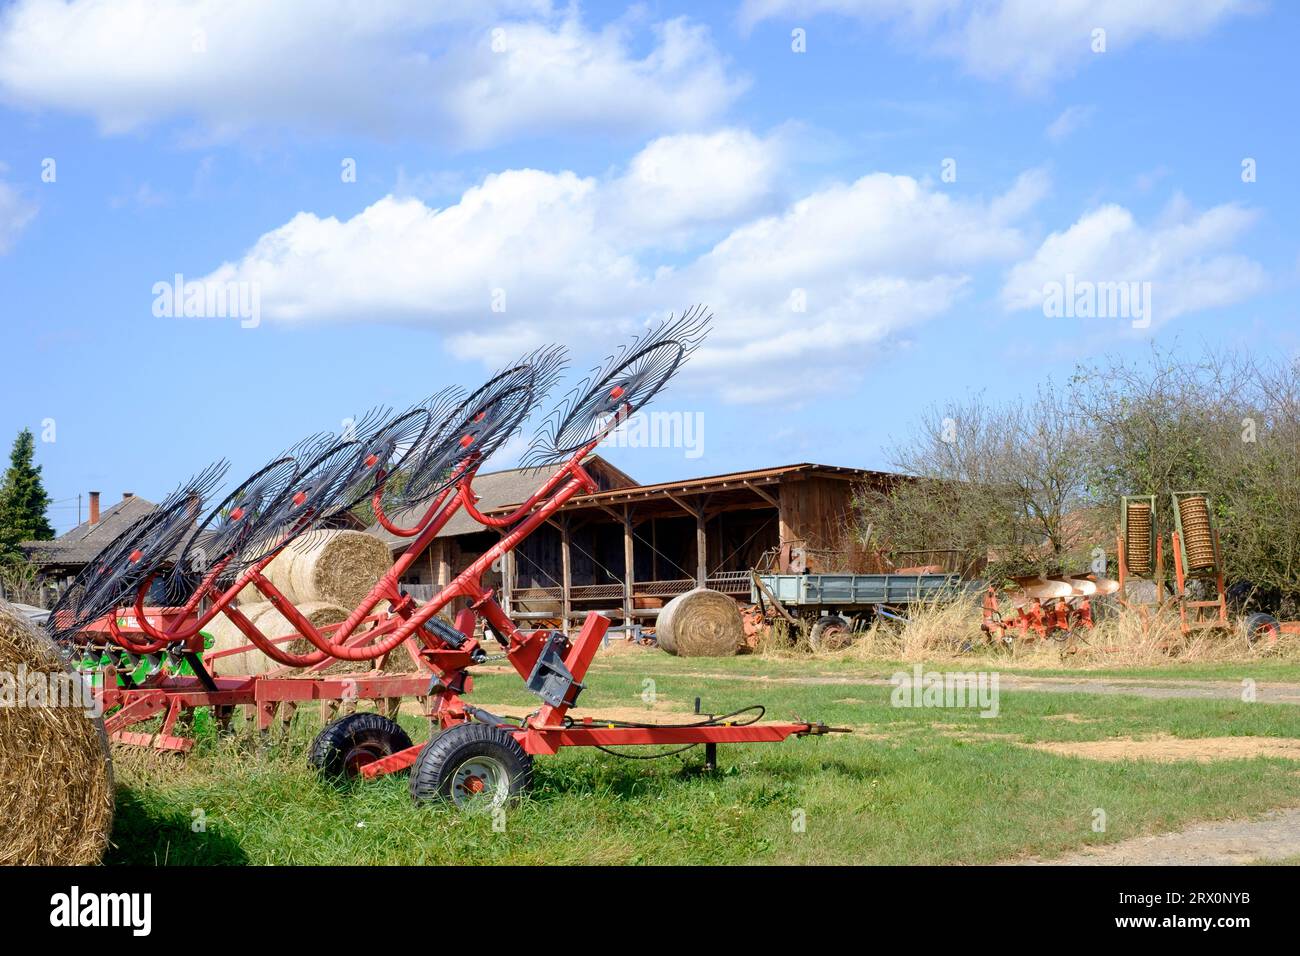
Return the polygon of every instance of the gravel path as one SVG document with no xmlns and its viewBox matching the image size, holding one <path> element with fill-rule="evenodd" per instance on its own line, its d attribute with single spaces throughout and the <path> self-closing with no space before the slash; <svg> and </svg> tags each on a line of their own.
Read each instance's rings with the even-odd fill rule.
<svg viewBox="0 0 1300 956">
<path fill-rule="evenodd" d="M 1138 696 L 1157 699 L 1178 698 L 1240 700 L 1243 689 L 1241 681 L 1172 679 L 1168 681 L 1129 678 L 1045 677 L 1040 678 L 1009 674 L 999 674 L 999 689 L 1043 692 Z M 875 678 L 827 676 L 767 676 L 701 672 L 681 675 L 714 680 L 737 680 L 761 683 L 806 685 L 890 686 L 889 678 Z M 1300 684 L 1257 681 L 1255 687 L 1255 700 L 1262 703 L 1300 704 Z"/>
<path fill-rule="evenodd" d="M 1300 807 L 1269 812 L 1254 820 L 1230 821 L 1197 824 L 1181 831 L 1135 838 L 1112 844 L 1090 848 L 1049 859 L 1035 858 L 1012 862 L 1016 865 L 1051 865 L 1144 866 L 1237 865 L 1300 857 Z"/>
</svg>

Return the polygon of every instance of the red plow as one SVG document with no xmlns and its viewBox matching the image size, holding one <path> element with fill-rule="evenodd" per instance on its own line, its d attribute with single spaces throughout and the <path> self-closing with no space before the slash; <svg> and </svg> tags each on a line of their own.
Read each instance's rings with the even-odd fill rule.
<svg viewBox="0 0 1300 956">
<path fill-rule="evenodd" d="M 482 581 L 488 571 L 575 496 L 598 490 L 582 462 L 605 437 L 651 401 L 697 347 L 708 325 L 702 308 L 667 321 L 623 349 L 572 391 L 539 432 L 526 463 L 555 468 L 531 497 L 508 516 L 486 516 L 477 509 L 473 483 L 480 465 L 518 431 L 565 366 L 562 349 L 543 349 L 526 356 L 468 395 L 446 391 L 401 414 L 372 414 L 344 438 L 320 437 L 303 442 L 251 475 L 201 518 L 202 508 L 225 468 L 212 467 L 168 496 L 156 511 L 125 532 L 76 580 L 49 618 L 54 637 L 96 682 L 111 737 L 122 743 L 185 751 L 195 742 L 183 732 L 197 709 L 207 708 L 225 726 L 237 707 L 253 708 L 263 733 L 307 701 L 330 707 L 367 699 L 386 706 L 387 713 L 360 711 L 327 723 L 311 747 L 311 762 L 326 775 L 371 777 L 411 768 L 411 795 L 419 802 L 443 796 L 460 805 L 500 805 L 529 788 L 532 756 L 571 746 L 706 745 L 712 762 L 718 744 L 768 742 L 832 731 L 821 723 L 761 721 L 762 707 L 665 726 L 570 716 L 610 621 L 593 611 L 573 638 L 558 630 L 518 628 Z M 366 501 L 385 530 L 413 542 L 342 623 L 318 628 L 270 581 L 265 568 L 284 547 Z M 501 539 L 426 603 L 416 604 L 399 583 L 458 511 L 501 533 Z M 471 705 L 473 666 L 505 659 L 541 705 L 516 722 Z M 223 614 L 254 647 L 282 668 L 264 675 L 217 676 L 208 665 L 244 647 L 205 656 L 203 627 Z M 249 588 L 268 601 L 294 629 L 290 634 L 267 636 L 241 612 L 237 595 Z M 416 745 L 395 719 L 397 702 L 418 698 L 432 726 L 430 741 Z M 342 660 L 382 668 L 346 674 L 326 673 Z M 396 513 L 423 515 L 408 527 L 392 520 Z M 443 614 L 456 602 L 465 605 L 449 622 Z M 141 725 L 161 716 L 161 728 L 146 732 Z"/>
</svg>

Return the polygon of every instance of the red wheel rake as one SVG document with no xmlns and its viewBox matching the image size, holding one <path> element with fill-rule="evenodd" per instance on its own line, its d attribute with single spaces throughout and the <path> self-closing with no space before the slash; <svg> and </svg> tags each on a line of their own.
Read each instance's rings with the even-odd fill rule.
<svg viewBox="0 0 1300 956">
<path fill-rule="evenodd" d="M 823 724 L 760 722 L 762 707 L 668 726 L 571 717 L 587 671 L 610 622 L 591 612 L 573 641 L 562 631 L 519 629 L 482 582 L 486 572 L 577 495 L 598 490 L 582 463 L 602 439 L 653 399 L 703 339 L 708 317 L 697 307 L 621 350 L 570 394 L 539 434 L 527 462 L 557 466 L 537 491 L 508 517 L 490 517 L 478 511 L 472 482 L 483 461 L 516 433 L 565 367 L 562 349 L 543 349 L 528 355 L 467 396 L 446 392 L 398 415 L 372 415 L 343 440 L 319 438 L 302 443 L 255 472 L 200 519 L 200 505 L 221 474 L 213 468 L 168 497 L 155 513 L 123 534 L 80 576 L 49 618 L 57 642 L 93 665 L 110 735 L 121 742 L 187 751 L 194 741 L 175 732 L 183 716 L 208 707 L 224 725 L 236 706 L 254 707 L 263 733 L 302 703 L 419 698 L 435 732 L 428 744 L 414 745 L 390 714 L 355 713 L 329 723 L 313 743 L 311 762 L 326 774 L 372 777 L 411 767 L 411 791 L 417 801 L 444 796 L 459 805 L 499 805 L 528 788 L 532 754 L 554 754 L 563 746 L 706 745 L 711 760 L 719 743 L 771 742 L 832 731 Z M 367 499 L 384 529 L 413 541 L 343 623 L 317 628 L 262 572 L 281 549 Z M 501 539 L 423 606 L 402 592 L 399 583 L 455 513 L 462 511 L 484 526 L 502 531 Z M 471 705 L 472 667 L 489 660 L 482 642 L 491 640 L 540 702 L 539 709 L 516 723 Z M 292 625 L 292 634 L 270 637 L 241 613 L 235 598 L 246 588 L 255 589 Z M 284 669 L 264 675 L 214 676 L 205 663 L 256 648 Z M 229 619 L 250 644 L 203 658 L 203 628 L 219 614 Z M 320 673 L 338 661 L 377 662 L 384 670 L 342 675 Z M 389 515 L 423 507 L 422 518 L 407 528 Z M 467 605 L 450 625 L 438 614 L 461 597 Z M 163 726 L 155 734 L 132 729 L 161 713 Z M 404 672 L 391 673 L 395 654 L 408 661 Z M 160 588 L 167 600 L 150 605 Z"/>
</svg>

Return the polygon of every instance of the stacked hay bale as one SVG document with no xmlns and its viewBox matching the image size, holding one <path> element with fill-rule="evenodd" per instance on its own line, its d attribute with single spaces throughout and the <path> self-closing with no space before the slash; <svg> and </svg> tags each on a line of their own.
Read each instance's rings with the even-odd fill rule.
<svg viewBox="0 0 1300 956">
<path fill-rule="evenodd" d="M 355 531 L 317 531 L 298 538 L 277 555 L 264 570 L 265 576 L 318 628 L 344 621 L 391 566 L 391 555 L 386 544 L 374 536 Z M 294 627 L 251 585 L 240 593 L 240 609 L 268 639 L 293 634 Z M 256 649 L 216 660 L 216 671 L 224 675 L 262 674 L 282 666 Z M 219 614 L 207 629 L 214 637 L 214 651 L 248 645 L 246 637 L 226 618 Z M 327 669 L 329 673 L 369 670 L 370 662 L 339 662 Z M 292 653 L 308 653 L 316 648 L 304 638 L 285 645 Z"/>
<path fill-rule="evenodd" d="M 376 537 L 359 531 L 314 531 L 294 540 L 274 558 L 263 572 L 273 585 L 295 604 L 317 601 L 353 608 L 368 594 L 380 577 L 389 570 L 392 561 L 388 546 Z M 238 595 L 244 603 L 258 603 L 266 600 L 255 587 L 248 586 Z"/>
<path fill-rule="evenodd" d="M 108 843 L 113 817 L 113 784 L 111 763 L 102 717 L 94 713 L 85 684 L 67 668 L 49 638 L 8 605 L 0 601 L 0 864 L 83 865 L 98 863 Z"/>
<path fill-rule="evenodd" d="M 698 588 L 680 595 L 668 602 L 657 616 L 655 634 L 659 647 L 672 655 L 687 657 L 734 656 L 744 642 L 744 624 L 737 602 L 726 594 L 704 588 Z"/>
<path fill-rule="evenodd" d="M 254 647 L 247 651 L 219 658 L 212 662 L 212 672 L 222 676 L 240 676 L 264 674 L 284 667 Z M 273 639 L 296 633 L 292 624 L 268 602 L 243 605 L 240 609 L 265 637 Z M 218 615 L 205 629 L 213 638 L 212 651 L 228 650 L 249 645 L 248 639 L 226 616 Z M 345 621 L 349 613 L 348 609 L 323 602 L 307 602 L 295 606 L 315 627 L 320 628 Z M 292 642 L 276 645 L 290 653 L 303 654 L 315 651 L 315 646 L 305 638 L 299 637 Z M 345 670 L 350 671 L 368 669 L 368 662 L 340 662 L 327 669 L 332 673 Z"/>
</svg>

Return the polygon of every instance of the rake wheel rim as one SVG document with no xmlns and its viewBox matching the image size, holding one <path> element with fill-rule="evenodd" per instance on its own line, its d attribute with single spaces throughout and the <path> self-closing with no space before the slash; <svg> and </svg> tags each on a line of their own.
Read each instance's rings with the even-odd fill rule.
<svg viewBox="0 0 1300 956">
<path fill-rule="evenodd" d="M 462 810 L 485 809 L 494 809 L 505 804 L 509 797 L 510 780 L 508 770 L 503 762 L 494 757 L 486 755 L 476 755 L 459 764 L 452 774 L 450 784 L 450 795 L 454 804 Z"/>
<path fill-rule="evenodd" d="M 293 482 L 298 470 L 293 457 L 285 455 L 278 458 L 254 472 L 209 512 L 181 553 L 177 568 L 206 572 L 214 565 L 231 556 L 256 547 L 259 542 L 258 534 L 270 516 L 274 503 Z M 262 482 L 277 469 L 284 471 L 284 477 L 277 482 L 283 487 L 272 488 L 272 494 L 258 494 L 258 500 L 268 502 L 267 507 L 256 512 L 256 520 L 250 520 L 226 543 L 221 542 L 232 527 L 250 517 L 247 497 L 242 497 L 250 487 Z M 237 509 L 244 513 L 227 525 L 214 533 L 218 540 L 203 539 L 213 520 L 220 518 L 227 509 L 232 513 Z M 191 567 L 191 553 L 200 550 L 204 551 L 203 567 Z"/>
<path fill-rule="evenodd" d="M 557 427 L 551 453 L 559 457 L 567 456 L 590 442 L 611 432 L 650 402 L 676 373 L 688 353 L 684 344 L 673 340 L 654 343 L 630 355 L 593 386 Z M 670 357 L 651 387 L 640 395 L 634 394 L 654 368 L 633 372 L 631 385 L 619 380 L 628 368 L 659 351 L 668 351 Z"/>
</svg>

